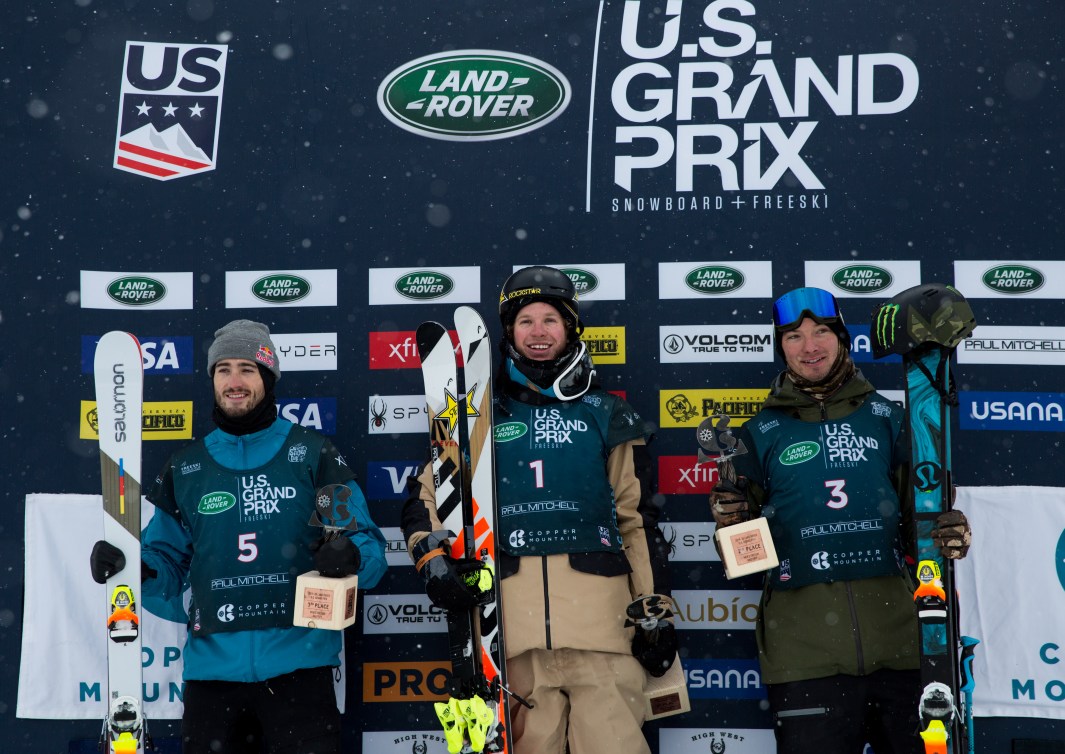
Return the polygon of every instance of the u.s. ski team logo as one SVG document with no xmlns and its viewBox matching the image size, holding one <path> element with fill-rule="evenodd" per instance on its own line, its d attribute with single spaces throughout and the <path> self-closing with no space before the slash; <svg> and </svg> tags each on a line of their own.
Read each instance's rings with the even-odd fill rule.
<svg viewBox="0 0 1065 754">
<path fill-rule="evenodd" d="M 117 131 L 113 167 L 157 180 L 168 180 L 212 170 L 215 166 L 227 50 L 227 45 L 175 44 L 127 41 L 124 60 Z"/>
</svg>

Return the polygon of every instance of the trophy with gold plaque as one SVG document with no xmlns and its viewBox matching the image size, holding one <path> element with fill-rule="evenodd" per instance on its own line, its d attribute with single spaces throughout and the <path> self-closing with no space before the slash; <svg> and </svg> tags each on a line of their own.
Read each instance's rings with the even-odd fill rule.
<svg viewBox="0 0 1065 754">
<path fill-rule="evenodd" d="M 312 628 L 340 630 L 354 624 L 358 581 L 357 574 L 339 577 L 327 577 L 314 570 L 298 576 L 296 583 L 296 597 L 293 625 Z M 349 504 L 353 491 L 345 484 L 333 484 L 319 488 L 316 493 L 315 508 L 307 524 L 324 528 L 322 546 L 358 528 L 354 510 Z"/>
<path fill-rule="evenodd" d="M 726 578 L 730 579 L 770 569 L 778 565 L 778 559 L 766 519 L 760 517 L 715 530 L 715 539 L 725 570 Z M 744 444 L 733 435 L 729 426 L 730 420 L 724 413 L 705 418 L 697 429 L 697 439 L 700 446 L 697 463 L 715 463 L 718 471 L 718 485 L 726 491 L 740 493 L 732 460 L 736 456 L 748 452 Z"/>
</svg>

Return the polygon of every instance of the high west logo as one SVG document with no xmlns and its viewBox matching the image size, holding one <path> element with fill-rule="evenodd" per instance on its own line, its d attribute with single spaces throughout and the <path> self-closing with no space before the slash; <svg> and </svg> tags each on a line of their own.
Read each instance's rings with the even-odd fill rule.
<svg viewBox="0 0 1065 754">
<path fill-rule="evenodd" d="M 227 49 L 226 45 L 203 45 L 126 42 L 113 168 L 159 180 L 168 180 L 214 169 L 219 126 Z"/>
</svg>

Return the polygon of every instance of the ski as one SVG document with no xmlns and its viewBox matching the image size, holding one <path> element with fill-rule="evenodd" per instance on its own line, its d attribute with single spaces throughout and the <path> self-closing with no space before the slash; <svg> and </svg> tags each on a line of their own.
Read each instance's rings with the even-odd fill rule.
<svg viewBox="0 0 1065 754">
<path fill-rule="evenodd" d="M 462 306 L 458 324 L 466 357 L 464 375 L 469 396 L 460 385 L 454 345 L 446 328 L 437 322 L 423 322 L 415 334 L 421 362 L 430 427 L 430 447 L 437 511 L 444 530 L 430 534 L 432 548 L 448 539 L 452 558 L 480 558 L 495 569 L 496 552 L 494 534 L 494 474 L 491 435 L 491 360 L 486 328 L 476 311 Z M 504 698 L 503 651 L 501 612 L 498 585 L 493 602 L 477 610 L 446 614 L 452 677 L 449 702 L 434 704 L 452 754 L 476 752 L 509 752 L 509 715 Z"/>
<path fill-rule="evenodd" d="M 123 551 L 127 565 L 108 579 L 105 586 L 107 597 L 106 625 L 108 681 L 107 710 L 101 734 L 100 748 L 108 754 L 138 754 L 151 746 L 143 709 L 140 606 L 141 454 L 143 370 L 140 346 L 134 335 L 113 330 L 105 334 L 98 343 L 94 359 L 94 371 L 103 501 L 104 539 Z"/>
<path fill-rule="evenodd" d="M 905 373 L 906 418 L 911 444 L 910 482 L 912 487 L 918 584 L 914 596 L 918 625 L 918 640 L 923 688 L 918 701 L 920 731 L 926 754 L 960 754 L 970 737 L 965 728 L 971 725 L 971 709 L 960 715 L 958 709 L 964 682 L 967 699 L 971 698 L 971 643 L 964 647 L 966 658 L 963 662 L 953 561 L 942 557 L 931 536 L 938 516 L 952 508 L 950 410 L 958 401 L 950 364 L 956 346 L 976 328 L 971 308 L 959 292 L 948 286 L 930 283 L 905 290 L 873 311 L 873 352 L 877 359 L 894 352 L 902 355 Z"/>
</svg>

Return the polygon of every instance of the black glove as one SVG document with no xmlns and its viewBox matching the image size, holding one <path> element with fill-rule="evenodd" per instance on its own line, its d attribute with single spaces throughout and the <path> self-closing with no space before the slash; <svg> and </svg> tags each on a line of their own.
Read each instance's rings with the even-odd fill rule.
<svg viewBox="0 0 1065 754">
<path fill-rule="evenodd" d="M 311 549 L 314 554 L 315 569 L 323 576 L 331 578 L 339 578 L 358 573 L 361 563 L 361 554 L 351 538 L 346 536 L 342 536 L 328 540 L 323 537 L 312 544 Z"/>
<path fill-rule="evenodd" d="M 652 594 L 634 600 L 626 609 L 625 627 L 636 627 L 631 648 L 632 653 L 648 673 L 655 677 L 660 677 L 670 669 L 677 655 L 678 643 L 675 627 L 673 622 L 675 602 L 668 595 Z"/>
<path fill-rule="evenodd" d="M 679 646 L 675 627 L 671 621 L 659 621 L 658 625 L 650 631 L 637 625 L 632 643 L 632 654 L 652 677 L 660 677 L 668 671 L 676 658 Z"/>
<path fill-rule="evenodd" d="M 740 477 L 735 483 L 723 480 L 711 490 L 710 499 L 712 515 L 718 527 L 722 528 L 750 520 L 751 512 L 746 492 L 746 478 Z"/>
<path fill-rule="evenodd" d="M 458 612 L 489 603 L 494 597 L 494 575 L 491 568 L 478 559 L 455 559 L 446 554 L 442 548 L 431 549 L 429 542 L 425 539 L 415 545 L 412 551 L 425 582 L 427 596 L 435 606 L 449 612 Z"/>
<path fill-rule="evenodd" d="M 966 556 L 972 541 L 972 532 L 966 517 L 962 511 L 955 509 L 943 513 L 938 517 L 931 533 L 933 544 L 940 549 L 942 556 L 949 559 L 960 559 Z"/>
<path fill-rule="evenodd" d="M 124 554 L 119 548 L 104 540 L 100 540 L 95 543 L 90 556 L 90 566 L 93 580 L 100 584 L 105 584 L 107 579 L 125 568 L 126 562 Z"/>
<path fill-rule="evenodd" d="M 124 553 L 118 548 L 105 540 L 100 540 L 95 543 L 90 556 L 90 566 L 93 580 L 100 584 L 105 584 L 108 578 L 113 576 L 124 568 L 126 564 Z M 141 578 L 142 582 L 157 576 L 157 570 L 150 568 L 142 559 L 141 564 Z"/>
</svg>

